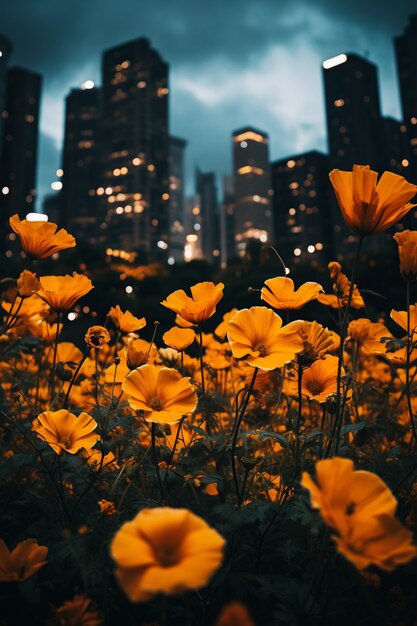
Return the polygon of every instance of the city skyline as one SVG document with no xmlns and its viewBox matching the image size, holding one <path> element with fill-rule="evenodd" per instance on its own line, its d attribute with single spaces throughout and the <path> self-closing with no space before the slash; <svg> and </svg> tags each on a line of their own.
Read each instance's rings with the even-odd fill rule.
<svg viewBox="0 0 417 626">
<path fill-rule="evenodd" d="M 38 186 L 42 197 L 48 191 L 56 170 L 61 164 L 64 100 L 69 91 L 87 79 L 98 81 L 101 54 L 105 48 L 139 36 L 147 36 L 170 65 L 171 132 L 187 140 L 187 192 L 191 191 L 194 166 L 223 175 L 231 172 L 230 133 L 240 126 L 256 125 L 270 135 L 272 160 L 310 149 L 326 150 L 325 119 L 321 61 L 339 52 L 358 52 L 377 65 L 379 70 L 383 114 L 400 118 L 399 96 L 394 63 L 393 37 L 401 34 L 414 7 L 412 2 L 401 3 L 401 7 L 380 6 L 372 15 L 373 2 L 365 8 L 354 2 L 349 5 L 350 14 L 346 16 L 344 7 L 334 7 L 323 1 L 310 8 L 299 2 L 284 2 L 278 9 L 271 2 L 246 3 L 238 13 L 233 2 L 226 8 L 214 1 L 210 17 L 205 7 L 192 8 L 186 0 L 176 7 L 177 13 L 163 2 L 155 2 L 152 9 L 144 2 L 140 21 L 125 18 L 138 13 L 138 4 L 131 1 L 115 25 L 106 11 L 99 30 L 86 35 L 86 21 L 96 3 L 92 2 L 82 10 L 83 18 L 78 21 L 61 6 L 60 10 L 46 1 L 41 10 L 26 3 L 26 11 L 17 11 L 11 6 L 2 8 L 4 32 L 12 41 L 14 49 L 10 65 L 24 65 L 45 75 L 45 89 L 42 107 Z M 32 37 L 24 41 L 21 35 L 24 20 L 33 19 Z M 61 15 L 61 24 L 70 25 L 70 42 L 59 27 Z M 223 12 L 216 31 L 211 27 L 221 8 Z M 199 46 L 191 46 L 198 33 L 200 37 Z M 46 32 L 45 27 L 53 21 L 56 27 Z M 208 28 L 203 37 L 201 31 L 203 23 Z M 45 50 L 45 40 L 50 42 L 49 53 Z"/>
</svg>

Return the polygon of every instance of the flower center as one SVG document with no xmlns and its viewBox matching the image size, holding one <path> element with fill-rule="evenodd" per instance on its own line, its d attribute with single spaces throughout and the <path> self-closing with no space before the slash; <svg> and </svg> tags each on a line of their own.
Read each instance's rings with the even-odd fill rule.
<svg viewBox="0 0 417 626">
<path fill-rule="evenodd" d="M 65 449 L 68 450 L 71 448 L 71 443 L 72 443 L 70 439 L 61 439 L 60 438 L 59 443 L 64 446 Z"/>
<path fill-rule="evenodd" d="M 314 396 L 320 395 L 322 392 L 322 385 L 318 382 L 314 381 L 307 384 L 306 383 L 306 387 L 310 393 Z"/>
<path fill-rule="evenodd" d="M 267 356 L 268 352 L 268 349 L 266 345 L 262 343 L 259 343 L 255 345 L 254 350 L 259 352 L 259 356 L 262 357 L 263 357 Z"/>
<path fill-rule="evenodd" d="M 355 511 L 356 505 L 354 502 L 352 502 L 348 504 L 346 508 L 345 514 L 348 516 L 352 515 Z"/>
<path fill-rule="evenodd" d="M 179 556 L 176 547 L 170 546 L 160 546 L 156 551 L 156 556 L 161 565 L 167 567 L 175 565 L 179 562 Z"/>
<path fill-rule="evenodd" d="M 157 411 L 161 411 L 163 408 L 163 403 L 161 399 L 157 396 L 153 396 L 149 401 L 148 405 L 152 410 Z"/>
</svg>

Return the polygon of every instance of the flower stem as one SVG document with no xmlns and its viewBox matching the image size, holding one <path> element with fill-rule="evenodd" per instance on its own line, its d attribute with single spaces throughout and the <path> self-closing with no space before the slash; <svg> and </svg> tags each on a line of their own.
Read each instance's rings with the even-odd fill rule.
<svg viewBox="0 0 417 626">
<path fill-rule="evenodd" d="M 407 332 L 406 355 L 406 394 L 407 404 L 413 439 L 417 445 L 417 436 L 416 427 L 414 421 L 414 415 L 412 407 L 411 398 L 410 363 L 411 354 L 413 341 L 411 335 L 410 296 L 410 280 L 406 280 L 406 295 L 407 317 Z"/>
<path fill-rule="evenodd" d="M 152 421 L 151 430 L 151 443 L 153 460 L 156 472 L 158 484 L 161 500 L 165 501 L 163 487 L 159 467 L 156 450 L 156 423 Z"/>
</svg>

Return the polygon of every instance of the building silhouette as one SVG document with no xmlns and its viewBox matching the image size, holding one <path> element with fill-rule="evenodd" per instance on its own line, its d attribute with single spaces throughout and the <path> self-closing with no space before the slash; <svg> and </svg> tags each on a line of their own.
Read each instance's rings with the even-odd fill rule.
<svg viewBox="0 0 417 626">
<path fill-rule="evenodd" d="M 333 238 L 331 222 L 330 185 L 328 176 L 329 170 L 329 156 L 317 151 L 307 152 L 272 162 L 273 206 L 275 230 L 275 247 L 286 265 L 290 267 L 294 264 L 307 262 L 312 265 L 327 262 L 332 258 L 333 252 L 332 242 Z"/>
<path fill-rule="evenodd" d="M 271 204 L 269 149 L 269 143 L 267 134 L 252 127 L 247 127 L 236 130 L 232 135 L 233 167 L 235 202 L 234 216 L 235 220 L 235 243 L 237 252 L 242 255 L 245 251 L 247 240 L 254 239 L 264 243 L 273 239 L 273 218 Z"/>
<path fill-rule="evenodd" d="M 128 251 L 141 250 L 145 259 L 154 260 L 166 257 L 169 235 L 169 162 L 168 105 L 168 66 L 146 38 L 140 38 L 105 51 L 102 60 L 102 98 L 100 155 L 99 174 L 102 182 L 96 191 L 99 198 L 102 237 L 108 246 Z"/>
<path fill-rule="evenodd" d="M 77 239 L 93 244 L 98 243 L 100 231 L 100 217 L 98 213 L 98 197 L 95 192 L 99 186 L 98 167 L 98 160 L 100 121 L 100 90 L 94 87 L 91 81 L 87 81 L 80 89 L 72 89 L 66 98 L 64 143 L 62 167 L 63 173 L 62 180 L 63 186 L 61 194 L 61 222 Z"/>
<path fill-rule="evenodd" d="M 234 217 L 235 213 L 235 198 L 234 183 L 235 179 L 233 175 L 223 176 L 223 197 L 220 209 L 220 224 L 221 244 L 220 248 L 221 252 L 221 267 L 225 268 L 236 255 L 235 238 L 235 221 Z"/>
<path fill-rule="evenodd" d="M 169 177 L 169 246 L 168 251 L 169 255 L 168 260 L 169 263 L 180 262 L 184 261 L 185 231 L 185 209 L 184 186 L 184 155 L 187 141 L 178 137 L 170 136 Z"/>
<path fill-rule="evenodd" d="M 350 54 L 340 54 L 323 62 L 323 71 L 328 145 L 331 167 L 346 170 L 351 170 L 354 164 L 368 164 L 376 171 L 380 170 L 381 158 L 379 132 L 381 115 L 380 110 L 380 101 L 376 65 L 357 55 Z"/>
<path fill-rule="evenodd" d="M 395 38 L 395 51 L 400 93 L 400 97 L 403 119 L 406 128 L 409 145 L 410 167 L 410 174 L 409 178 L 411 182 L 417 183 L 417 12 L 410 16 L 408 24 L 404 30 L 403 34 Z"/>
<path fill-rule="evenodd" d="M 200 224 L 198 231 L 202 255 L 205 260 L 210 263 L 218 263 L 220 255 L 220 218 L 216 180 L 216 175 L 212 172 L 203 172 L 196 168 L 195 177 L 195 185 L 196 193 L 199 199 L 199 207 L 200 211 L 199 215 L 193 207 L 194 217 L 198 217 L 193 226 L 194 230 Z"/>
<path fill-rule="evenodd" d="M 6 104 L 3 115 L 2 162 L 0 176 L 0 188 L 2 192 L 0 196 L 2 221 L 7 222 L 9 217 L 16 212 L 23 216 L 35 210 L 36 192 L 36 173 L 40 104 L 42 79 L 39 74 L 19 67 L 15 67 L 8 70 L 6 84 Z"/>
</svg>

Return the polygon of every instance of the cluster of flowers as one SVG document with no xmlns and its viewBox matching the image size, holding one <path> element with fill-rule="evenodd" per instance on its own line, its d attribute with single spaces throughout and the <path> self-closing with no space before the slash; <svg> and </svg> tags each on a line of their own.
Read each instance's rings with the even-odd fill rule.
<svg viewBox="0 0 417 626">
<path fill-rule="evenodd" d="M 64 314 L 94 287 L 85 275 L 41 276 L 26 268 L 16 280 L 3 279 L 3 323 L 0 336 L 0 375 L 5 394 L 2 436 L 10 443 L 10 431 L 16 438 L 16 446 L 31 446 L 46 469 L 69 525 L 73 524 L 79 502 L 100 477 L 114 470 L 118 480 L 132 462 L 132 445 L 144 459 L 150 450 L 160 506 L 142 508 L 133 519 L 121 525 L 108 546 L 119 585 L 131 602 L 147 602 L 157 594 L 176 595 L 206 587 L 224 560 L 225 538 L 203 519 L 171 499 L 166 480 L 170 470 L 181 466 L 195 442 L 206 440 L 211 450 L 221 445 L 231 460 L 219 479 L 219 468 L 208 465 L 184 479 L 211 498 L 221 495 L 241 508 L 260 497 L 282 506 L 293 497 L 299 483 L 310 492 L 311 503 L 331 530 L 338 551 L 360 571 L 373 564 L 388 572 L 416 557 L 412 534 L 395 516 L 397 501 L 386 484 L 374 472 L 354 470 L 353 461 L 338 455 L 354 440 L 355 424 L 375 422 L 372 405 L 362 390 L 371 384 L 379 395 L 389 394 L 401 443 L 414 448 L 417 444 L 415 413 L 417 397 L 413 390 L 416 367 L 417 306 L 408 301 L 406 311 L 391 311 L 392 318 L 407 335 L 396 340 L 384 324 L 362 317 L 351 319 L 352 310 L 365 307 L 355 280 L 355 266 L 349 280 L 338 262 L 328 264 L 334 289 L 327 295 L 319 283 L 306 282 L 297 289 L 288 275 L 267 279 L 259 294 L 264 305 L 227 312 L 212 333 L 202 332 L 223 296 L 224 284 L 204 282 L 191 286 L 191 296 L 178 289 L 160 303 L 176 314 L 175 325 L 163 335 L 164 348 L 137 336 L 147 321 L 115 306 L 110 309 L 105 326 L 92 325 L 86 333 L 84 353 L 71 342 L 60 341 Z M 358 252 L 364 237 L 386 230 L 410 210 L 417 187 L 386 171 L 381 178 L 367 166 L 355 166 L 352 172 L 333 171 L 330 176 L 345 221 L 358 236 Z M 44 259 L 76 244 L 73 236 L 49 223 L 20 221 L 16 214 L 9 220 L 29 261 Z M 48 547 L 26 537 L 11 549 L 0 540 L 0 581 L 25 581 L 47 564 Z M 399 247 L 400 268 L 410 294 L 410 283 L 417 278 L 417 231 L 403 231 L 394 235 Z M 314 299 L 339 312 L 338 332 L 304 319 L 289 321 L 289 315 Z M 69 454 L 93 469 L 94 477 L 81 496 L 73 493 L 60 460 Z M 101 623 L 99 614 L 86 596 L 78 595 L 57 609 L 57 620 L 76 613 L 93 625 Z M 103 516 L 114 516 L 121 506 L 109 496 L 97 502 Z M 242 608 L 231 605 L 227 610 L 243 623 L 253 624 Z M 268 428 L 254 427 L 248 416 L 261 410 Z M 315 462 L 316 481 L 302 469 Z M 129 418 L 137 431 L 130 430 L 117 417 Z M 56 456 L 59 476 L 50 470 Z M 29 336 L 38 340 L 21 350 Z M 391 442 L 381 439 L 378 446 L 388 448 Z M 233 623 L 221 615 L 217 624 Z M 14 456 L 11 443 L 4 458 Z M 206 480 L 210 471 L 216 479 Z"/>
</svg>

